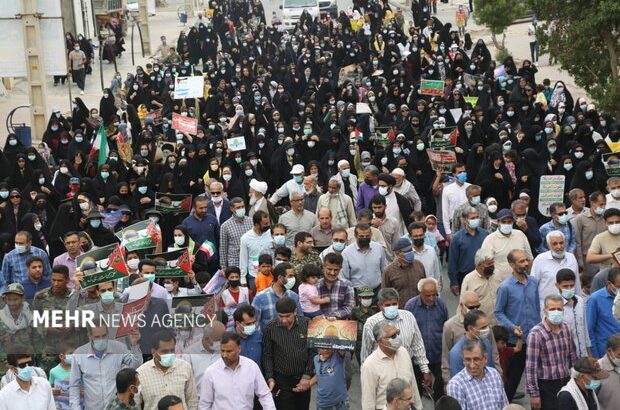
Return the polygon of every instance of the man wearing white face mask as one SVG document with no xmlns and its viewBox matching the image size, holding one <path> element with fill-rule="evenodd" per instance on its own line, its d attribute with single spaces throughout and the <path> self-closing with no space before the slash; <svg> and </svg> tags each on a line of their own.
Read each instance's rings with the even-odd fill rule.
<svg viewBox="0 0 620 410">
<path fill-rule="evenodd" d="M 338 161 L 337 165 L 338 167 L 338 173 L 332 177 L 340 182 L 340 192 L 347 195 L 352 198 L 353 203 L 357 203 L 358 187 L 358 180 L 356 175 L 351 171 L 351 167 L 348 161 L 343 159 L 343 160 Z"/>
<path fill-rule="evenodd" d="M 428 365 L 428 361 L 422 337 L 415 318 L 411 312 L 398 308 L 399 300 L 399 293 L 393 288 L 382 288 L 377 295 L 377 304 L 382 311 L 368 318 L 364 325 L 362 337 L 362 345 L 360 355 L 361 363 L 364 364 L 366 360 L 376 348 L 377 341 L 373 334 L 373 330 L 378 323 L 385 321 L 397 328 L 400 334 L 401 345 L 405 348 L 409 355 L 420 368 L 424 377 L 423 386 L 430 386 L 432 378 Z"/>
<path fill-rule="evenodd" d="M 4 291 L 8 284 L 16 282 L 20 283 L 24 281 L 28 278 L 28 270 L 26 264 L 26 260 L 31 256 L 39 256 L 43 261 L 43 279 L 51 279 L 51 269 L 48 256 L 46 252 L 36 247 L 32 246 L 32 237 L 30 233 L 26 231 L 18 231 L 15 236 L 15 248 L 5 255 L 0 274 L 0 291 Z"/>
<path fill-rule="evenodd" d="M 396 183 L 395 178 L 389 174 L 381 173 L 378 177 L 378 193 L 384 197 L 386 202 L 386 215 L 395 219 L 399 224 L 398 232 L 402 234 L 406 233 L 406 228 L 413 220 L 409 217 L 413 212 L 413 208 L 409 200 L 408 200 L 402 195 L 394 191 L 393 189 Z"/>
<path fill-rule="evenodd" d="M 522 231 L 513 228 L 515 219 L 512 212 L 507 209 L 503 209 L 498 212 L 497 217 L 499 228 L 485 238 L 482 244 L 481 249 L 491 250 L 495 264 L 495 274 L 500 282 L 512 275 L 512 269 L 509 265 L 507 258 L 508 254 L 513 250 L 523 250 L 531 261 L 533 258 L 530 246 L 526 236 Z"/>
<path fill-rule="evenodd" d="M 557 230 L 562 232 L 564 234 L 565 242 L 565 248 L 566 252 L 574 253 L 576 249 L 575 236 L 573 227 L 568 221 L 569 217 L 565 205 L 559 202 L 558 203 L 554 203 L 549 206 L 549 212 L 552 216 L 552 220 L 542 225 L 539 230 L 541 237 L 543 240 L 537 251 L 541 253 L 548 251 L 549 249 L 547 245 L 546 237 L 549 232 Z"/>
<path fill-rule="evenodd" d="M 398 377 L 406 381 L 412 392 L 412 398 L 415 408 L 422 408 L 422 401 L 418 390 L 411 360 L 402 342 L 402 330 L 387 320 L 383 319 L 375 323 L 369 331 L 377 347 L 363 363 L 361 369 L 362 410 L 373 410 L 384 407 L 387 403 L 387 386 L 390 381 Z"/>
<path fill-rule="evenodd" d="M 233 216 L 220 226 L 220 260 L 221 268 L 225 269 L 229 266 L 239 266 L 240 242 L 241 236 L 253 228 L 252 219 L 246 215 L 245 203 L 242 198 L 237 197 L 230 200 L 230 209 Z"/>
</svg>

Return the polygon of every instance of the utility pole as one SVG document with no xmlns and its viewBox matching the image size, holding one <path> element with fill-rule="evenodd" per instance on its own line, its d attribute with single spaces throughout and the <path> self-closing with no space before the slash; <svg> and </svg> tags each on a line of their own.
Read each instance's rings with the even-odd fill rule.
<svg viewBox="0 0 620 410">
<path fill-rule="evenodd" d="M 139 17 L 138 24 L 140 25 L 141 33 L 142 38 L 143 50 L 146 55 L 151 55 L 151 46 L 149 24 L 149 16 L 148 9 L 147 0 L 139 0 Z"/>
<path fill-rule="evenodd" d="M 24 32 L 24 47 L 26 59 L 27 78 L 29 86 L 30 101 L 32 105 L 31 110 L 31 120 L 33 136 L 33 140 L 38 140 L 42 137 L 46 127 L 46 97 L 45 70 L 43 64 L 43 55 L 40 32 L 40 22 L 41 14 L 36 10 L 37 0 L 21 0 L 22 8 L 22 13 L 17 17 L 21 18 Z"/>
</svg>

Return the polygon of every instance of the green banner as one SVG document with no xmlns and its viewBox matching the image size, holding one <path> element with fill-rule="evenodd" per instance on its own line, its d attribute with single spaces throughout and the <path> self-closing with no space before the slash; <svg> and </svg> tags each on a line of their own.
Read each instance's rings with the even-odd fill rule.
<svg viewBox="0 0 620 410">
<path fill-rule="evenodd" d="M 176 268 L 169 268 L 157 269 L 155 273 L 155 277 L 158 278 L 166 278 L 183 277 L 187 275 L 187 272 L 183 271 L 182 269 L 178 268 L 174 267 Z"/>
<path fill-rule="evenodd" d="M 467 95 L 464 99 L 466 103 L 470 103 L 472 107 L 475 107 L 478 101 L 478 97 L 472 96 L 474 97 L 467 97 Z"/>
<path fill-rule="evenodd" d="M 126 277 L 124 274 L 113 269 L 108 269 L 90 275 L 84 276 L 82 283 L 82 288 L 88 288 L 98 284 L 107 282 Z"/>
<path fill-rule="evenodd" d="M 445 85 L 444 81 L 438 80 L 422 80 L 420 87 L 420 94 L 424 95 L 439 96 L 443 95 Z"/>
</svg>

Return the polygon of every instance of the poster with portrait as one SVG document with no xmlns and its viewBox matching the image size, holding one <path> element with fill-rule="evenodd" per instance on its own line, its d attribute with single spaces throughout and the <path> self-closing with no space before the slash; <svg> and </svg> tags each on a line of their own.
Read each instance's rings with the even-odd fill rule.
<svg viewBox="0 0 620 410">
<path fill-rule="evenodd" d="M 357 322 L 346 320 L 330 320 L 318 317 L 311 320 L 308 326 L 307 343 L 310 348 L 318 348 L 340 350 L 345 350 L 354 351 L 357 338 Z"/>
<path fill-rule="evenodd" d="M 76 268 L 84 274 L 84 278 L 82 282 L 82 288 L 88 288 L 96 285 L 125 277 L 124 273 L 110 266 L 110 257 L 118 246 L 117 242 L 101 247 L 97 248 L 82 254 L 76 258 Z"/>
</svg>

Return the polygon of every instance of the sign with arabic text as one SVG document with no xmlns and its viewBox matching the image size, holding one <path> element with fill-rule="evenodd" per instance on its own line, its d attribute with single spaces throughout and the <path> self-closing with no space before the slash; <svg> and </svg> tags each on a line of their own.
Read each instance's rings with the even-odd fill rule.
<svg viewBox="0 0 620 410">
<path fill-rule="evenodd" d="M 432 80 L 422 79 L 420 86 L 420 94 L 423 95 L 438 96 L 442 96 L 444 92 L 444 85 L 445 87 L 444 81 L 440 80 Z"/>
<path fill-rule="evenodd" d="M 564 197 L 565 175 L 544 175 L 540 177 L 538 211 L 543 215 L 550 216 L 549 207 L 551 204 L 564 201 Z"/>
</svg>

